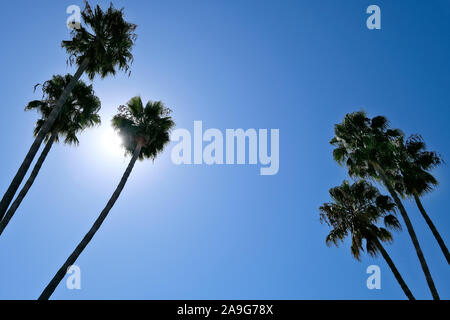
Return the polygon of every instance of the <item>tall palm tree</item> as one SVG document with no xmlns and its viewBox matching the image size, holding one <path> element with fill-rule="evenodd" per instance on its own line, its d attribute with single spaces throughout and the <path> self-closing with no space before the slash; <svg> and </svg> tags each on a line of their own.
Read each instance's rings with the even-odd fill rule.
<svg viewBox="0 0 450 320">
<path fill-rule="evenodd" d="M 100 116 L 98 115 L 101 105 L 99 98 L 95 94 L 91 85 L 86 85 L 83 81 L 79 80 L 75 85 L 70 95 L 63 105 L 62 109 L 52 127 L 45 137 L 46 144 L 33 169 L 28 179 L 23 187 L 3 218 L 0 223 L 0 235 L 1 235 L 31 187 L 54 142 L 58 142 L 63 138 L 65 144 L 79 144 L 77 134 L 87 128 L 95 125 L 100 124 Z M 64 90 L 65 87 L 71 82 L 73 77 L 69 74 L 63 76 L 57 75 L 42 85 L 43 95 L 43 99 L 31 101 L 24 110 L 37 110 L 41 116 L 37 121 L 34 131 L 34 136 L 38 135 L 47 118 L 48 118 L 55 106 L 55 102 Z"/>
<path fill-rule="evenodd" d="M 441 236 L 422 204 L 420 198 L 425 194 L 432 191 L 438 184 L 437 180 L 429 171 L 443 162 L 440 155 L 433 151 L 427 151 L 425 143 L 420 135 L 412 135 L 405 142 L 401 141 L 401 151 L 399 155 L 399 162 L 398 167 L 399 173 L 396 177 L 395 189 L 400 195 L 414 198 L 416 204 L 438 243 L 448 263 L 450 264 L 450 255 L 446 245 Z"/>
<path fill-rule="evenodd" d="M 387 252 L 383 247 L 382 242 L 392 242 L 393 239 L 391 233 L 385 228 L 400 229 L 400 224 L 394 214 L 395 205 L 388 196 L 381 195 L 377 189 L 367 182 L 360 180 L 351 185 L 345 180 L 341 186 L 330 189 L 329 192 L 333 201 L 329 203 L 324 203 L 319 209 L 321 222 L 329 225 L 332 229 L 326 239 L 327 246 L 333 244 L 337 246 L 341 242 L 350 234 L 351 238 L 351 253 L 358 260 L 360 260 L 361 251 L 364 251 L 363 241 L 365 241 L 365 245 L 367 253 L 372 256 L 376 256 L 381 253 L 408 299 L 416 300 Z M 380 227 L 376 224 L 382 219 L 386 228 Z"/>
<path fill-rule="evenodd" d="M 395 174 L 398 156 L 399 144 L 398 142 L 403 135 L 401 131 L 397 129 L 393 130 L 388 128 L 388 122 L 385 117 L 379 116 L 369 119 L 363 111 L 351 113 L 346 115 L 342 123 L 335 125 L 335 137 L 329 142 L 336 147 L 333 151 L 333 157 L 338 163 L 347 167 L 349 175 L 353 177 L 370 178 L 381 181 L 388 191 L 395 202 L 402 216 L 415 249 L 428 285 L 434 299 L 438 300 L 439 296 L 415 232 L 406 210 L 393 186 L 395 182 L 390 176 Z"/>
<path fill-rule="evenodd" d="M 103 210 L 89 231 L 78 245 L 59 270 L 42 293 L 38 300 L 47 300 L 55 290 L 57 286 L 63 278 L 68 268 L 73 265 L 79 256 L 89 243 L 104 221 L 121 193 L 137 159 L 143 160 L 148 158 L 155 159 L 170 140 L 169 133 L 175 124 L 170 116 L 171 110 L 165 107 L 162 102 L 149 102 L 144 106 L 140 97 L 134 97 L 124 106 L 119 106 L 119 113 L 113 118 L 112 124 L 122 138 L 124 147 L 127 154 L 132 155 L 131 160 L 119 184 Z"/>
<path fill-rule="evenodd" d="M 62 107 L 82 74 L 86 72 L 91 81 L 97 73 L 103 78 L 116 72 L 116 67 L 120 70 L 128 71 L 133 59 L 131 52 L 136 37 L 135 33 L 136 25 L 126 22 L 123 17 L 123 9 L 119 10 L 110 5 L 105 13 L 98 5 L 93 11 L 87 1 L 81 15 L 89 30 L 84 27 L 72 30 L 72 40 L 62 42 L 62 46 L 69 54 L 69 64 L 77 63 L 78 68 L 71 81 L 64 89 L 51 112 L 42 126 L 20 167 L 0 202 L 0 219 L 2 219 L 39 149 L 41 144 L 57 119 Z"/>
</svg>

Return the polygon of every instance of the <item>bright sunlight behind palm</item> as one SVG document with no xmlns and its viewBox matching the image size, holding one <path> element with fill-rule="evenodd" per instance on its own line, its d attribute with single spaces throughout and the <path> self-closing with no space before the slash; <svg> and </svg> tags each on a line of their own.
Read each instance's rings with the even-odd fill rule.
<svg viewBox="0 0 450 320">
<path fill-rule="evenodd" d="M 113 128 L 109 127 L 102 132 L 100 136 L 100 144 L 101 152 L 104 156 L 109 157 L 115 157 L 124 155 L 123 142 L 120 136 Z"/>
<path fill-rule="evenodd" d="M 113 118 L 112 123 L 113 127 L 118 131 L 122 139 L 125 153 L 131 156 L 129 164 L 122 177 L 122 178 L 107 204 L 89 231 L 75 249 L 55 275 L 40 296 L 39 300 L 48 300 L 64 276 L 69 267 L 74 264 L 77 259 L 92 239 L 104 221 L 117 200 L 125 185 L 137 160 L 154 159 L 162 152 L 170 140 L 170 132 L 175 124 L 170 116 L 172 111 L 168 108 L 160 101 L 155 102 L 149 101 L 145 106 L 139 96 L 133 98 L 125 105 L 119 106 L 117 115 Z"/>
</svg>

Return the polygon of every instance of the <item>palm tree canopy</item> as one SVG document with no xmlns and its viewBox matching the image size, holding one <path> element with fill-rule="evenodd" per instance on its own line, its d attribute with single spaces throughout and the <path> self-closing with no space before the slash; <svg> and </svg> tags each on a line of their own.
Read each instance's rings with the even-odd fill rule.
<svg viewBox="0 0 450 320">
<path fill-rule="evenodd" d="M 74 88 L 63 106 L 61 111 L 51 129 L 46 136 L 47 141 L 52 134 L 56 134 L 56 141 L 59 141 L 61 135 L 64 137 L 64 142 L 70 144 L 79 144 L 77 134 L 87 128 L 101 123 L 98 113 L 101 107 L 101 103 L 99 99 L 95 94 L 91 85 L 87 85 L 81 80 L 76 83 Z M 37 120 L 34 131 L 34 135 L 36 136 L 52 111 L 57 101 L 64 89 L 72 79 L 72 75 L 68 74 L 64 76 L 58 75 L 53 76 L 51 80 L 46 81 L 42 86 L 43 95 L 42 100 L 35 100 L 28 103 L 24 110 L 37 110 L 42 118 Z"/>
<path fill-rule="evenodd" d="M 170 131 L 175 125 L 170 115 L 172 111 L 160 101 L 154 102 L 150 101 L 144 106 L 141 98 L 138 96 L 133 98 L 125 105 L 118 108 L 119 113 L 112 119 L 113 128 L 118 131 L 122 139 L 124 147 L 127 153 L 132 155 L 138 143 L 142 144 L 142 148 L 138 158 L 141 160 L 148 158 L 155 159 L 158 154 L 163 151 L 164 147 L 170 140 Z"/>
<path fill-rule="evenodd" d="M 438 180 L 428 171 L 443 163 L 442 157 L 437 153 L 433 151 L 427 151 L 425 143 L 423 139 L 420 135 L 415 134 L 410 136 L 405 142 L 400 144 L 401 150 L 398 161 L 398 172 L 395 181 L 395 189 L 403 196 L 411 196 L 415 191 L 419 196 L 431 191 L 438 185 Z"/>
<path fill-rule="evenodd" d="M 86 57 L 90 60 L 86 71 L 91 81 L 97 73 L 103 78 L 110 74 L 114 75 L 116 72 L 115 68 L 117 65 L 119 70 L 128 71 L 133 60 L 133 56 L 131 50 L 136 39 L 135 29 L 137 25 L 124 21 L 124 17 L 123 9 L 118 10 L 111 3 L 109 8 L 104 12 L 98 4 L 93 10 L 86 0 L 85 7 L 81 14 L 84 22 L 89 30 L 82 26 L 78 29 L 72 29 L 72 40 L 62 42 L 62 47 L 65 48 L 70 55 L 69 61 L 71 64 L 75 61 L 80 66 Z"/>
<path fill-rule="evenodd" d="M 378 116 L 371 119 L 367 117 L 365 111 L 359 111 L 346 115 L 342 123 L 336 124 L 334 129 L 335 137 L 329 142 L 336 147 L 333 151 L 333 157 L 339 164 L 347 166 L 350 176 L 358 176 L 364 178 L 377 178 L 377 174 L 373 165 L 373 161 L 383 167 L 385 171 L 394 170 L 396 165 L 395 160 L 397 155 L 399 139 L 403 137 L 403 133 L 397 129 L 390 129 L 387 119 L 382 116 Z"/>
<path fill-rule="evenodd" d="M 349 235 L 351 236 L 351 253 L 359 261 L 362 250 L 363 252 L 363 240 L 365 240 L 366 246 L 366 251 L 373 256 L 377 256 L 378 250 L 377 241 L 386 242 L 392 242 L 392 234 L 386 229 L 400 229 L 401 227 L 399 222 L 395 216 L 395 205 L 390 197 L 380 194 L 377 188 L 373 186 L 369 183 L 361 180 L 351 184 L 347 181 L 344 181 L 341 186 L 336 187 L 329 190 L 332 202 L 323 204 L 320 208 L 320 221 L 329 225 L 332 229 L 326 239 L 327 246 L 333 244 L 337 246 L 341 242 Z M 384 222 L 385 228 L 377 226 L 377 224 L 381 218 Z"/>
</svg>

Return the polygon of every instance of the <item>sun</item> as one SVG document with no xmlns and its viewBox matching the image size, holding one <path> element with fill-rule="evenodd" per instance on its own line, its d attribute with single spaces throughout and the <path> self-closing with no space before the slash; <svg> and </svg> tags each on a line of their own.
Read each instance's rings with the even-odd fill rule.
<svg viewBox="0 0 450 320">
<path fill-rule="evenodd" d="M 124 150 L 121 137 L 118 134 L 113 128 L 109 128 L 103 132 L 102 137 L 102 146 L 104 150 L 104 152 L 108 154 L 108 155 L 119 156 L 123 156 L 124 154 Z"/>
</svg>

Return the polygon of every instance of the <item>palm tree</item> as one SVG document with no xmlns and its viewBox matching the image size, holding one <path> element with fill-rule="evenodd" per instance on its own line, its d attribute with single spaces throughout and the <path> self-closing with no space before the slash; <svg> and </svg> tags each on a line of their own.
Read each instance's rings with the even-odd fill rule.
<svg viewBox="0 0 450 320">
<path fill-rule="evenodd" d="M 360 180 L 351 185 L 345 180 L 341 186 L 330 189 L 329 192 L 333 201 L 330 203 L 324 203 L 319 209 L 321 222 L 329 225 L 332 229 L 326 239 L 327 246 L 333 244 L 337 246 L 341 242 L 350 234 L 351 236 L 351 253 L 359 262 L 361 251 L 364 251 L 363 240 L 365 240 L 365 245 L 367 253 L 372 256 L 376 256 L 379 252 L 386 261 L 406 296 L 411 300 L 416 300 L 387 252 L 383 247 L 382 242 L 392 242 L 393 239 L 391 233 L 385 228 L 400 229 L 400 224 L 394 215 L 395 205 L 388 196 L 381 195 L 377 189 L 367 182 Z M 385 229 L 376 225 L 380 219 L 384 220 Z"/>
<path fill-rule="evenodd" d="M 66 101 L 63 105 L 62 109 L 52 127 L 45 137 L 46 144 L 33 169 L 28 179 L 15 200 L 0 223 L 0 236 L 16 211 L 32 185 L 54 142 L 58 142 L 62 138 L 64 138 L 64 143 L 78 145 L 79 143 L 77 136 L 78 133 L 89 127 L 100 124 L 100 116 L 98 115 L 101 105 L 99 98 L 95 94 L 91 85 L 86 85 L 83 81 L 79 80 L 75 85 L 71 93 Z M 42 127 L 54 108 L 55 102 L 64 90 L 65 87 L 71 82 L 73 77 L 69 73 L 65 76 L 57 75 L 42 85 L 43 95 L 43 99 L 31 101 L 24 110 L 37 110 L 41 116 L 37 121 L 34 131 L 34 136 L 38 135 Z"/>
<path fill-rule="evenodd" d="M 441 156 L 435 152 L 426 150 L 426 146 L 421 135 L 412 135 L 405 142 L 400 144 L 402 152 L 400 154 L 398 167 L 399 173 L 396 177 L 395 189 L 400 195 L 408 197 L 413 197 L 423 217 L 431 230 L 441 249 L 448 263 L 450 264 L 450 254 L 443 240 L 434 224 L 428 215 L 421 202 L 420 197 L 427 193 L 432 191 L 434 187 L 438 185 L 438 181 L 429 171 L 443 162 Z"/>
<path fill-rule="evenodd" d="M 69 64 L 77 63 L 78 68 L 71 81 L 64 89 L 51 112 L 42 126 L 20 167 L 0 202 L 0 220 L 2 219 L 13 198 L 26 174 L 44 139 L 50 131 L 70 93 L 83 73 L 86 72 L 91 81 L 97 73 L 103 78 L 111 74 L 115 75 L 116 69 L 128 71 L 133 59 L 131 52 L 136 37 L 135 33 L 136 25 L 126 22 L 123 18 L 123 9 L 119 10 L 110 5 L 105 13 L 98 5 L 93 11 L 86 0 L 84 9 L 81 14 L 84 21 L 90 30 L 83 27 L 72 30 L 72 40 L 62 42 L 62 46 L 69 54 Z"/>
<path fill-rule="evenodd" d="M 73 265 L 79 256 L 89 243 L 104 221 L 121 193 L 137 159 L 143 160 L 148 158 L 155 159 L 170 140 L 169 133 L 174 124 L 170 116 L 171 110 L 165 107 L 162 102 L 148 102 L 144 108 L 141 97 L 134 97 L 124 106 L 119 106 L 119 113 L 112 119 L 112 124 L 122 138 L 124 147 L 127 154 L 132 155 L 131 160 L 119 184 L 103 210 L 89 231 L 75 249 L 62 266 L 42 293 L 38 300 L 48 300 L 64 276 L 68 268 Z"/>
<path fill-rule="evenodd" d="M 403 135 L 401 131 L 397 129 L 394 130 L 388 129 L 388 122 L 386 118 L 381 116 L 375 117 L 371 119 L 367 118 L 365 112 L 361 111 L 352 113 L 346 115 L 342 123 L 335 125 L 335 137 L 329 142 L 336 147 L 333 151 L 333 157 L 338 163 L 347 167 L 349 175 L 353 177 L 370 178 L 381 181 L 388 191 L 395 202 L 406 225 L 409 234 L 412 241 L 433 298 L 437 300 L 439 296 L 415 232 L 406 210 L 393 186 L 395 182 L 390 176 L 395 174 L 398 156 L 399 144 L 398 142 Z"/>
</svg>

